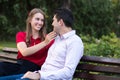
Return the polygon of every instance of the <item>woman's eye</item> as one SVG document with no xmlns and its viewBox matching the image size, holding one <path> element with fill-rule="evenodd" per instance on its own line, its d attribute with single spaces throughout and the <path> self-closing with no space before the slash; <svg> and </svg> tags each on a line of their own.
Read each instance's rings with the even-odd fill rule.
<svg viewBox="0 0 120 80">
<path fill-rule="evenodd" d="M 39 18 L 36 18 L 36 20 L 39 20 Z"/>
<path fill-rule="evenodd" d="M 44 22 L 44 19 L 37 18 L 35 19 L 39 21 L 40 20 Z"/>
</svg>

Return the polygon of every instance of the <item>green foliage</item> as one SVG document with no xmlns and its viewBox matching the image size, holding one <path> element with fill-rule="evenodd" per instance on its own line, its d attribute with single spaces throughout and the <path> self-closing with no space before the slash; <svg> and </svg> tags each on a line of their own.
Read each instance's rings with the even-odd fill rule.
<svg viewBox="0 0 120 80">
<path fill-rule="evenodd" d="M 76 29 L 78 34 L 82 34 L 92 36 L 99 38 L 101 38 L 102 35 L 107 35 L 112 32 L 116 33 L 118 37 L 119 35 L 120 37 L 120 24 L 119 26 L 120 20 L 120 16 L 119 18 L 120 10 L 120 0 L 70 0 L 71 2 L 71 8 L 75 17 L 75 20 L 74 29 Z M 51 23 L 53 15 L 53 11 L 57 8 L 62 6 L 65 0 L 28 0 L 0 0 L 0 16 L 5 16 L 0 19 L 1 22 L 0 25 L 1 26 L 0 29 L 4 31 L 0 32 L 3 35 L 0 35 L 0 39 L 3 40 L 7 40 L 11 38 L 12 35 L 13 39 L 14 39 L 15 35 L 18 31 L 22 31 L 25 30 L 25 22 L 30 10 L 36 7 L 43 9 L 45 11 L 46 15 L 48 21 L 47 22 L 48 28 L 47 26 L 48 31 L 50 31 L 52 30 Z M 7 35 L 7 37 L 3 37 L 6 35 Z"/>
<path fill-rule="evenodd" d="M 119 8 L 120 6 L 117 5 L 120 5 L 120 2 L 116 3 L 115 2 L 113 7 L 113 2 L 110 0 L 73 0 L 72 3 L 73 3 L 72 7 L 75 15 L 75 22 L 76 22 L 75 26 L 78 32 L 86 35 L 88 34 L 92 36 L 100 38 L 103 35 L 107 35 L 111 32 L 118 32 L 117 21 L 118 14 L 120 14 L 120 12 L 118 12 L 120 8 Z"/>
<path fill-rule="evenodd" d="M 93 37 L 80 35 L 84 43 L 85 49 L 85 55 L 101 56 L 108 57 L 120 58 L 120 39 L 118 38 L 117 37 L 114 33 L 111 33 L 111 34 L 104 36 L 104 35 L 99 39 L 97 39 Z"/>
<path fill-rule="evenodd" d="M 4 32 L 5 32 L 7 25 L 8 21 L 6 17 L 7 16 L 1 15 L 0 16 L 0 31 L 1 29 L 0 33 L 1 37 L 0 35 L 0 39 L 2 39 L 2 36 L 5 36 Z"/>
</svg>

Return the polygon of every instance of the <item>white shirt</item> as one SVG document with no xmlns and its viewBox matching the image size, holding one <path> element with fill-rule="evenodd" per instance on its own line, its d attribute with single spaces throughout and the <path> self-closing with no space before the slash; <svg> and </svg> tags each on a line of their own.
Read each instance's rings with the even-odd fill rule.
<svg viewBox="0 0 120 80">
<path fill-rule="evenodd" d="M 76 67 L 80 60 L 83 55 L 83 53 L 84 47 L 81 39 L 75 34 L 75 30 L 73 30 L 65 34 L 60 37 L 61 36 L 57 36 L 54 43 L 50 48 L 48 52 L 48 55 L 45 62 L 42 66 L 40 71 L 39 72 L 41 76 L 41 79 L 39 80 L 72 80 L 73 75 L 75 71 Z"/>
</svg>

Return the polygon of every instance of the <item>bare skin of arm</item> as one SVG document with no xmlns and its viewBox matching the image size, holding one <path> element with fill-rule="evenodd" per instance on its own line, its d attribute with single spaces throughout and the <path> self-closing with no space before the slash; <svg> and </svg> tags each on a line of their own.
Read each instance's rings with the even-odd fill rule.
<svg viewBox="0 0 120 80">
<path fill-rule="evenodd" d="M 33 54 L 44 47 L 48 44 L 50 44 L 48 43 L 56 37 L 56 33 L 54 32 L 50 32 L 46 37 L 44 41 L 40 43 L 35 45 L 36 46 L 27 47 L 26 43 L 25 42 L 21 42 L 17 43 L 17 47 L 19 51 L 20 51 L 23 56 L 28 56 Z"/>
</svg>

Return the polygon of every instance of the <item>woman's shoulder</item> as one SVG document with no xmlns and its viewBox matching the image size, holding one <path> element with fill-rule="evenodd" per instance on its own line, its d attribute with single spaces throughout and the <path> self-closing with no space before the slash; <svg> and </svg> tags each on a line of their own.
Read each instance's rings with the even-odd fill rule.
<svg viewBox="0 0 120 80">
<path fill-rule="evenodd" d="M 16 40 L 17 44 L 18 42 L 22 42 L 25 41 L 26 35 L 26 34 L 27 33 L 23 32 L 19 31 L 21 32 L 17 32 L 16 36 Z"/>
<path fill-rule="evenodd" d="M 25 37 L 26 36 L 26 32 L 19 31 L 21 32 L 17 32 L 16 37 L 20 37 L 21 36 Z"/>
<path fill-rule="evenodd" d="M 16 33 L 18 34 L 16 35 L 26 35 L 26 32 L 20 31 Z"/>
</svg>

